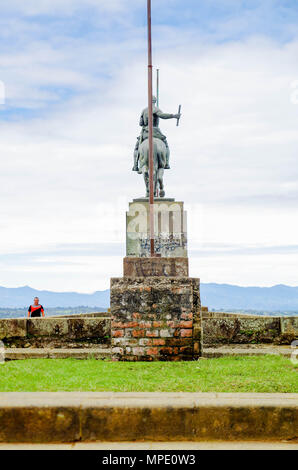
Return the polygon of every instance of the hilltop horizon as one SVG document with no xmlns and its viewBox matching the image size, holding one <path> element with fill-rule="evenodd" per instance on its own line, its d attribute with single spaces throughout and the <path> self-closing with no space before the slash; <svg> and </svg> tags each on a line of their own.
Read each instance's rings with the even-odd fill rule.
<svg viewBox="0 0 298 470">
<path fill-rule="evenodd" d="M 109 288 L 105 289 L 92 290 L 90 292 L 74 290 L 60 290 L 45 288 L 37 288 L 33 287 L 28 284 L 23 285 L 10 287 L 0 285 L 0 289 L 32 289 L 36 291 L 42 292 L 61 293 L 73 293 L 87 295 L 91 295 L 97 292 L 103 292 L 109 290 Z M 276 287 L 281 287 L 298 288 L 298 284 L 296 285 L 291 285 L 284 283 L 280 283 L 274 284 L 267 286 L 262 286 L 254 284 L 252 285 L 241 285 L 240 283 L 218 282 L 208 282 L 202 283 L 201 281 L 201 285 L 215 285 L 222 286 L 237 287 L 246 289 L 247 288 L 251 288 L 268 289 Z"/>
<path fill-rule="evenodd" d="M 298 312 L 298 287 L 284 284 L 278 284 L 270 287 L 248 286 L 242 286 L 230 284 L 210 283 L 201 283 L 201 297 L 202 305 L 207 306 L 211 310 L 217 310 L 221 309 L 226 310 L 250 310 L 274 312 L 279 311 Z M 110 289 L 100 290 L 90 293 L 81 293 L 73 291 L 69 292 L 57 292 L 49 290 L 45 290 L 35 289 L 27 285 L 12 288 L 0 286 L 0 308 L 23 308 L 28 306 L 32 302 L 32 298 L 36 295 L 40 297 L 40 301 L 45 307 L 54 308 L 80 307 L 81 306 L 95 308 L 108 308 L 110 305 Z"/>
</svg>

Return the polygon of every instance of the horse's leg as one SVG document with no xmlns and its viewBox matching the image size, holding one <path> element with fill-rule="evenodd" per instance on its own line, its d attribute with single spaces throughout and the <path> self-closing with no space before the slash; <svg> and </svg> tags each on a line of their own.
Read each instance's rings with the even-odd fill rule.
<svg viewBox="0 0 298 470">
<path fill-rule="evenodd" d="M 156 198 L 159 194 L 159 169 L 158 164 L 157 162 L 154 168 L 154 191 Z"/>
<path fill-rule="evenodd" d="M 161 141 L 157 147 L 156 164 L 156 191 L 157 191 L 159 187 L 160 192 L 159 195 L 160 197 L 164 197 L 165 194 L 163 184 L 163 178 L 165 162 L 165 158 L 162 146 L 161 145 Z"/>
<path fill-rule="evenodd" d="M 146 190 L 146 197 L 149 197 L 149 176 L 148 169 L 145 167 L 144 166 L 142 170 L 144 179 Z"/>
<path fill-rule="evenodd" d="M 157 174 L 158 170 L 155 166 L 154 168 L 154 196 L 157 197 L 158 181 L 158 179 Z"/>
<path fill-rule="evenodd" d="M 164 174 L 164 170 L 162 167 L 158 172 L 158 179 L 160 190 L 160 197 L 162 197 L 162 199 L 165 195 L 163 179 Z"/>
<path fill-rule="evenodd" d="M 141 144 L 140 148 L 139 167 L 139 171 L 143 176 L 146 189 L 146 196 L 144 197 L 149 197 L 149 179 L 148 166 L 148 162 L 149 148 L 146 148 L 146 141 Z"/>
<path fill-rule="evenodd" d="M 157 142 L 155 142 L 154 157 L 154 193 L 156 197 L 158 196 L 159 182 L 159 177 L 160 157 L 160 152 L 159 143 Z"/>
</svg>

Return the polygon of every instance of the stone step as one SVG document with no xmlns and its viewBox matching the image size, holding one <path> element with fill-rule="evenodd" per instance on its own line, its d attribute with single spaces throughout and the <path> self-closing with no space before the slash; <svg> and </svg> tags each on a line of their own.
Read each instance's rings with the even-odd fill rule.
<svg viewBox="0 0 298 470">
<path fill-rule="evenodd" d="M 150 442 L 191 441 L 195 442 L 206 441 L 282 441 L 297 442 L 298 404 L 298 394 L 208 393 L 114 393 L 82 392 L 24 393 L 14 392 L 12 393 L 0 393 L 0 442 L 9 443 L 93 442 L 125 442 L 139 441 Z"/>
<path fill-rule="evenodd" d="M 9 348 L 5 349 L 5 360 L 42 359 L 48 358 L 55 359 L 69 358 L 82 359 L 86 359 L 90 358 L 101 359 L 111 358 L 111 349 L 106 346 L 108 345 L 98 345 L 98 347 L 90 348 Z M 283 346 L 263 345 L 263 347 L 253 347 L 257 345 L 227 345 L 215 348 L 211 347 L 203 348 L 202 358 L 214 358 L 234 356 L 260 356 L 269 354 L 272 355 L 281 355 L 285 357 L 290 358 L 294 350 L 287 346 Z"/>
<path fill-rule="evenodd" d="M 241 344 L 235 345 L 227 345 L 216 347 L 203 347 L 202 356 L 204 358 L 215 358 L 233 356 L 251 356 L 274 355 L 280 355 L 284 357 L 290 358 L 293 352 L 292 346 L 284 346 L 268 344 L 255 345 L 251 344 Z"/>
<path fill-rule="evenodd" d="M 11 348 L 9 349 L 5 349 L 5 361 L 13 360 L 36 359 L 68 359 L 66 358 L 85 359 L 91 358 L 100 359 L 105 359 L 110 357 L 111 353 L 110 348 L 102 348 L 70 349 L 58 348 L 54 349 L 50 348 Z"/>
</svg>

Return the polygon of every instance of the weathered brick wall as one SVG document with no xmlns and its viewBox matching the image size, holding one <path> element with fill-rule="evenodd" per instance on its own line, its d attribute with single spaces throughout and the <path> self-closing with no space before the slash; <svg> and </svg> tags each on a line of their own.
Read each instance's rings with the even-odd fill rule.
<svg viewBox="0 0 298 470">
<path fill-rule="evenodd" d="M 112 325 L 111 329 L 112 343 L 112 356 L 114 360 L 143 360 L 147 361 L 158 360 L 191 360 L 199 356 L 200 350 L 200 279 L 171 277 L 143 277 L 141 278 L 117 278 L 111 279 L 111 305 Z"/>
</svg>

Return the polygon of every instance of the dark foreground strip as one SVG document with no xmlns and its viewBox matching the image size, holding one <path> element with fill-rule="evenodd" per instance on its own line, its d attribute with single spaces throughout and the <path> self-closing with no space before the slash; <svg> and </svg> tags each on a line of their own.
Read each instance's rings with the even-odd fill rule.
<svg viewBox="0 0 298 470">
<path fill-rule="evenodd" d="M 11 443 L 22 442 L 33 443 L 110 441 L 108 442 L 139 441 L 172 442 L 170 441 L 210 441 L 214 440 L 237 441 L 297 441 L 298 429 L 298 394 L 252 394 L 176 393 L 101 393 L 77 392 L 59 393 L 0 393 L 0 442 Z"/>
<path fill-rule="evenodd" d="M 42 451 L 47 453 L 46 457 L 44 453 L 39 456 L 30 452 L 23 451 L 17 452 L 9 451 L 1 455 L 9 458 L 10 465 L 18 465 L 22 468 L 27 465 L 33 470 L 40 469 L 41 462 L 46 462 L 47 468 L 60 468 L 83 469 L 90 468 L 95 469 L 99 468 L 102 469 L 109 468 L 138 469 L 146 467 L 185 467 L 204 470 L 216 468 L 229 468 L 229 470 L 239 470 L 246 462 L 248 466 L 251 465 L 255 470 L 264 468 L 264 463 L 272 469 L 286 468 L 293 465 L 295 461 L 295 456 L 293 452 L 273 451 L 253 451 L 253 454 L 248 451 L 225 451 L 180 451 L 178 449 L 174 451 L 79 451 L 75 452 L 61 451 Z"/>
</svg>

